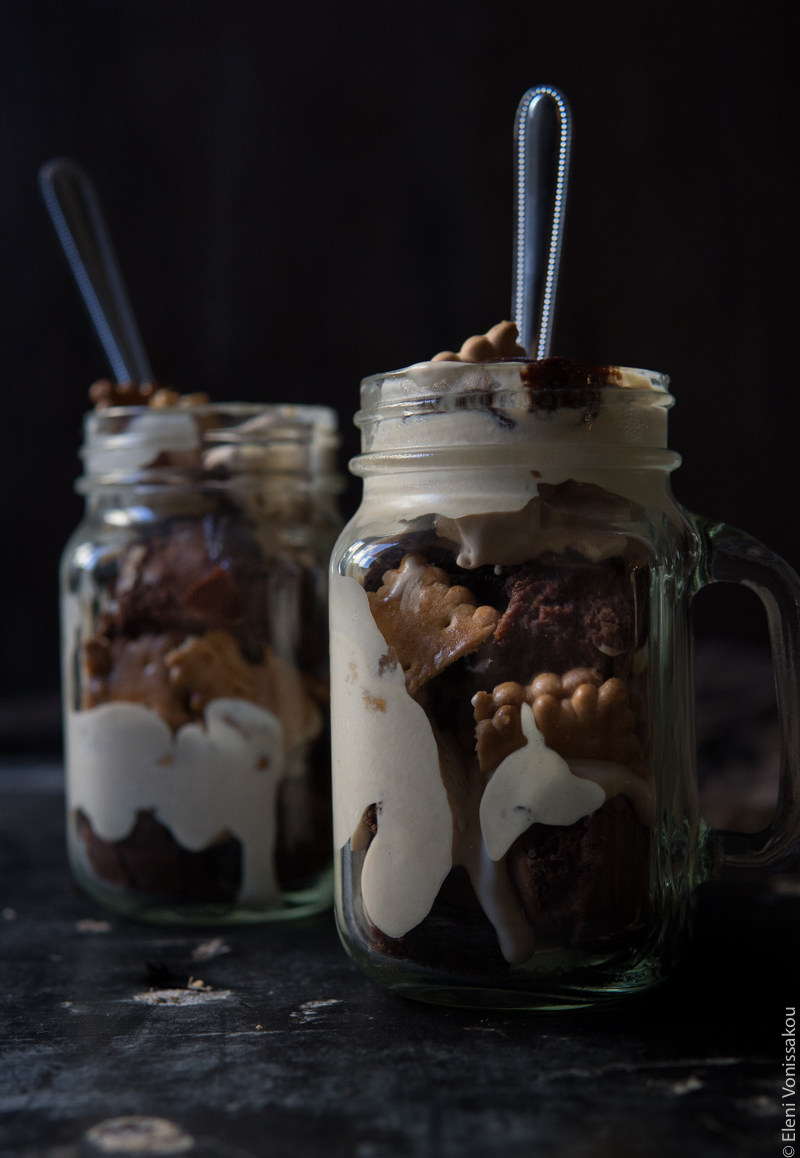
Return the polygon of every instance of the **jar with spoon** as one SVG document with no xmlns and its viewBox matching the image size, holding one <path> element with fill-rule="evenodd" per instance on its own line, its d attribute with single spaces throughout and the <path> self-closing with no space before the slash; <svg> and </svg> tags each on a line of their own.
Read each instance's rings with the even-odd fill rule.
<svg viewBox="0 0 800 1158">
<path fill-rule="evenodd" d="M 326 565 L 339 527 L 336 414 L 324 407 L 277 404 L 212 404 L 204 395 L 183 396 L 155 387 L 92 186 L 74 162 L 53 162 L 41 172 L 43 192 L 116 377 L 92 388 L 96 409 L 86 416 L 80 491 L 86 496 L 86 516 L 66 547 L 62 565 L 63 674 L 69 851 L 74 873 L 85 890 L 113 911 L 156 922 L 247 923 L 289 919 L 322 910 L 331 900 Z"/>
<path fill-rule="evenodd" d="M 362 506 L 340 536 L 331 565 L 331 635 L 336 911 L 342 943 L 365 972 L 400 994 L 426 1001 L 490 1009 L 553 1010 L 588 1006 L 646 989 L 668 975 L 688 931 L 693 889 L 708 878 L 774 872 L 794 860 L 800 846 L 800 752 L 797 745 L 800 582 L 788 564 L 734 528 L 689 514 L 672 496 L 668 478 L 681 460 L 667 445 L 668 378 L 652 371 L 580 364 L 548 356 L 569 153 L 569 114 L 561 93 L 543 88 L 526 94 L 518 114 L 519 174 L 514 317 L 427 362 L 365 379 L 361 388 L 362 453 L 350 466 L 365 481 Z M 689 603 L 701 586 L 720 581 L 745 583 L 760 595 L 769 617 L 782 726 L 782 785 L 776 821 L 755 838 L 710 831 L 697 814 Z"/>
</svg>

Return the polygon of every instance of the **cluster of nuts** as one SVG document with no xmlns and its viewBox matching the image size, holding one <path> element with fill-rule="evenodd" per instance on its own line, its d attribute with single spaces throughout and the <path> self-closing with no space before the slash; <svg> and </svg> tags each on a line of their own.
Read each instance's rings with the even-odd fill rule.
<svg viewBox="0 0 800 1158">
<path fill-rule="evenodd" d="M 476 722 L 476 748 L 481 770 L 489 775 L 507 755 L 525 745 L 520 718 L 521 704 L 526 703 L 532 707 L 536 725 L 544 736 L 546 745 L 566 759 L 599 759 L 619 762 L 637 770 L 641 755 L 641 744 L 635 732 L 636 723 L 625 684 L 618 677 L 604 680 L 600 674 L 587 668 L 575 668 L 560 676 L 550 673 L 539 674 L 527 688 L 513 681 L 500 684 L 491 693 L 479 691 L 472 701 Z"/>
<path fill-rule="evenodd" d="M 212 700 L 223 697 L 235 697 L 250 700 L 256 700 L 255 666 L 245 660 L 234 638 L 224 630 L 209 631 L 201 637 L 191 636 L 165 657 L 171 684 L 181 693 L 187 696 L 190 710 L 199 715 Z"/>
<path fill-rule="evenodd" d="M 148 402 L 151 409 L 165 409 L 174 407 L 185 408 L 208 405 L 210 401 L 208 394 L 201 392 L 182 395 L 170 388 L 159 388 L 152 396 Z"/>
<path fill-rule="evenodd" d="M 100 379 L 90 387 L 89 396 L 97 411 L 117 406 L 148 406 L 154 409 L 164 409 L 177 406 L 186 407 L 209 404 L 208 394 L 200 393 L 181 395 L 171 388 L 159 387 L 155 382 L 145 382 L 140 384 L 129 382 L 117 383 L 107 379 Z"/>
<path fill-rule="evenodd" d="M 290 751 L 298 744 L 315 738 L 322 726 L 322 719 L 318 709 L 304 687 L 302 678 L 296 668 L 265 647 L 262 662 L 254 665 L 245 660 L 234 637 L 224 629 L 217 629 L 200 636 L 190 636 L 178 647 L 165 656 L 170 684 L 174 690 L 188 700 L 190 710 L 200 716 L 212 700 L 231 697 L 244 699 L 262 705 L 281 721 L 285 748 Z"/>
<path fill-rule="evenodd" d="M 200 716 L 211 699 L 232 696 L 252 700 L 257 699 L 257 668 L 244 659 L 235 640 L 228 632 L 217 630 L 201 636 L 189 636 L 182 640 L 178 633 L 144 634 L 136 639 L 110 639 L 99 635 L 87 642 L 83 653 L 86 673 L 84 708 L 90 708 L 107 701 L 137 702 L 153 708 L 174 730 Z"/>
<path fill-rule="evenodd" d="M 281 720 L 287 749 L 318 734 L 322 719 L 297 670 L 267 648 L 261 664 L 250 664 L 243 656 L 234 636 L 221 628 L 198 635 L 182 636 L 178 633 L 144 634 L 135 639 L 111 638 L 98 634 L 84 646 L 84 710 L 113 701 L 140 703 L 155 710 L 173 731 L 202 717 L 206 705 L 214 699 L 233 697 L 261 704 Z"/>
<path fill-rule="evenodd" d="M 149 405 L 150 399 L 156 391 L 155 384 L 148 382 L 138 384 L 130 382 L 117 383 L 107 379 L 102 379 L 97 381 L 90 387 L 89 394 L 90 401 L 95 405 L 96 409 L 101 410 L 116 406 L 140 406 Z"/>
<path fill-rule="evenodd" d="M 409 694 L 414 695 L 432 678 L 458 659 L 472 652 L 492 634 L 500 614 L 491 606 L 476 607 L 477 600 L 469 590 L 461 586 L 451 586 L 451 580 L 445 571 L 429 564 L 423 555 L 412 554 L 404 557 L 399 568 L 385 572 L 380 590 L 368 594 L 370 609 L 383 638 L 393 651 L 404 672 Z"/>
<path fill-rule="evenodd" d="M 167 658 L 182 640 L 177 632 L 165 632 L 160 634 L 146 633 L 135 639 L 110 639 L 103 635 L 96 636 L 87 642 L 82 653 L 86 678 L 83 687 L 83 708 L 88 709 L 110 701 L 124 701 L 138 703 L 154 709 L 174 731 L 194 718 L 187 705 L 187 697 L 171 683 Z"/>
<path fill-rule="evenodd" d="M 486 334 L 472 336 L 464 342 L 459 352 L 443 351 L 435 355 L 432 361 L 444 361 L 470 363 L 481 362 L 499 358 L 526 359 L 528 355 L 524 348 L 518 343 L 518 328 L 513 322 L 503 321 L 492 327 Z"/>
</svg>

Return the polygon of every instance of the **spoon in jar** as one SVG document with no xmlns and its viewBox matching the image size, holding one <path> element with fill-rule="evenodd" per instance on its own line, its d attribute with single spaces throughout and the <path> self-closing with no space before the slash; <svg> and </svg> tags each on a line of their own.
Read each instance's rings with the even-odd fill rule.
<svg viewBox="0 0 800 1158">
<path fill-rule="evenodd" d="M 56 232 L 117 382 L 139 385 L 152 382 L 152 373 L 94 186 L 83 169 L 74 160 L 58 158 L 48 162 L 39 170 L 39 185 Z"/>
<path fill-rule="evenodd" d="M 513 266 L 512 315 L 517 325 L 520 343 L 533 359 L 549 357 L 565 215 L 572 130 L 572 119 L 569 105 L 560 91 L 550 86 L 539 86 L 526 91 L 518 107 L 515 124 L 516 163 L 515 184 L 516 229 Z"/>
</svg>

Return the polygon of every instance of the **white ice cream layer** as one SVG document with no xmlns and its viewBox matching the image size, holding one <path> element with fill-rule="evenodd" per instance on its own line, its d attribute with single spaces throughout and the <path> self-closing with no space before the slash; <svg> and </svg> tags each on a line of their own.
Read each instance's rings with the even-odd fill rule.
<svg viewBox="0 0 800 1158">
<path fill-rule="evenodd" d="M 515 840 L 533 824 L 570 825 L 600 808 L 606 800 L 606 792 L 593 781 L 573 775 L 566 760 L 545 745 L 544 737 L 537 727 L 531 707 L 524 702 L 520 707 L 522 732 L 528 743 L 504 759 L 492 775 L 481 799 L 480 815 L 483 838 L 490 858 L 496 862 L 503 857 Z"/>
<path fill-rule="evenodd" d="M 84 453 L 87 474 L 102 475 L 109 473 L 130 474 L 138 472 L 156 459 L 162 452 L 188 452 L 200 449 L 200 438 L 196 421 L 191 410 L 146 410 L 131 420 L 123 433 L 106 437 L 97 444 L 88 441 Z"/>
<path fill-rule="evenodd" d="M 556 409 L 531 408 L 531 394 L 525 385 L 521 363 L 465 363 L 427 362 L 385 375 L 376 375 L 362 382 L 362 408 L 355 420 L 362 429 L 362 452 L 368 453 L 442 447 L 505 445 L 511 447 L 547 442 L 600 446 L 639 445 L 666 448 L 667 409 L 671 402 L 664 376 L 649 371 L 621 368 L 620 382 L 592 390 L 598 405 L 561 406 Z M 564 397 L 566 403 L 575 392 L 566 391 Z"/>
<path fill-rule="evenodd" d="M 111 702 L 86 711 L 67 713 L 68 802 L 70 810 L 82 810 L 99 839 L 119 842 L 132 832 L 138 811 L 153 810 L 156 820 L 166 826 L 180 845 L 192 851 L 204 850 L 214 841 L 231 835 L 242 841 L 243 869 L 238 903 L 251 907 L 274 906 L 281 904 L 274 863 L 277 790 L 285 771 L 281 724 L 275 715 L 255 704 L 237 698 L 220 698 L 209 703 L 204 712 L 205 726 L 187 723 L 174 734 L 156 712 L 142 705 L 128 702 Z"/>
<path fill-rule="evenodd" d="M 400 937 L 426 917 L 452 864 L 452 816 L 440 772 L 437 746 L 426 713 L 408 694 L 400 664 L 386 662 L 388 648 L 372 616 L 366 592 L 355 579 L 333 575 L 331 585 L 331 697 L 333 772 L 334 837 L 337 850 L 348 844 L 369 805 L 377 804 L 378 830 L 367 851 L 361 877 L 362 896 L 369 919 L 388 936 Z"/>
</svg>

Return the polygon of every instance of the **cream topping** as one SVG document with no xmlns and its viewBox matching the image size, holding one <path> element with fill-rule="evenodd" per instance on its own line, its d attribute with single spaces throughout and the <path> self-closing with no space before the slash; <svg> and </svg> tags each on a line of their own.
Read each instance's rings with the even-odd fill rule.
<svg viewBox="0 0 800 1158">
<path fill-rule="evenodd" d="M 455 737 L 433 728 L 439 750 L 439 770 L 446 789 L 453 820 L 453 864 L 463 866 L 467 871 L 478 901 L 494 927 L 502 954 L 510 964 L 521 964 L 531 958 L 535 948 L 535 939 L 516 890 L 511 880 L 505 856 L 496 862 L 490 858 L 481 832 L 480 805 L 486 781 L 474 760 L 467 763 Z"/>
<path fill-rule="evenodd" d="M 518 512 L 537 496 L 539 479 L 534 476 L 529 466 L 505 467 L 497 464 L 492 472 L 484 470 L 477 451 L 465 451 L 465 464 L 434 473 L 430 469 L 404 472 L 400 486 L 397 475 L 378 473 L 364 477 L 363 503 L 349 526 L 343 542 L 351 542 L 356 538 L 406 533 L 411 519 L 461 519 L 479 515 Z M 567 459 L 557 464 L 539 462 L 541 481 L 557 485 L 572 481 L 595 485 L 646 508 L 666 509 L 678 523 L 680 519 L 670 492 L 666 470 L 659 469 L 647 470 L 625 469 L 625 463 L 617 461 L 615 469 L 597 469 L 595 464 L 583 464 Z M 667 469 L 672 469 L 679 461 L 677 457 Z M 363 456 L 357 463 L 367 462 L 369 456 Z M 562 529 L 576 532 L 575 525 Z"/>
<path fill-rule="evenodd" d="M 290 472 L 297 470 L 327 473 L 335 471 L 338 418 L 328 407 L 312 405 L 273 404 L 262 406 L 233 403 L 212 407 L 203 396 L 189 396 L 182 400 L 175 394 L 178 404 L 160 405 L 152 399 L 149 407 L 140 406 L 91 412 L 85 419 L 85 440 L 82 452 L 87 476 L 130 475 L 147 468 L 165 454 L 196 469 L 200 466 L 199 452 L 203 450 L 202 465 L 208 471 L 222 466 L 239 473 L 254 471 Z M 194 397 L 200 400 L 195 406 L 182 404 Z"/>
<path fill-rule="evenodd" d="M 574 526 L 542 529 L 541 524 L 541 502 L 538 497 L 530 500 L 520 511 L 499 511 L 468 515 L 457 518 L 438 518 L 436 524 L 439 535 L 461 545 L 456 561 L 459 567 L 470 569 L 486 565 L 509 566 L 520 564 L 548 550 L 560 554 L 567 550 L 575 551 L 593 562 L 624 554 L 628 542 L 623 535 L 606 534 Z"/>
<path fill-rule="evenodd" d="M 88 442 L 83 453 L 87 472 L 96 475 L 103 475 L 112 473 L 133 474 L 144 468 L 164 452 L 185 453 L 200 450 L 201 440 L 196 421 L 191 411 L 176 409 L 166 410 L 147 410 L 131 419 L 124 432 L 106 437 L 98 444 Z"/>
<path fill-rule="evenodd" d="M 651 828 L 654 822 L 654 811 L 655 803 L 652 783 L 649 777 L 633 773 L 630 768 L 617 762 L 600 760 L 582 760 L 570 758 L 567 762 L 572 773 L 576 776 L 592 781 L 602 789 L 607 800 L 619 794 L 624 795 L 631 803 L 641 824 L 647 828 Z"/>
<path fill-rule="evenodd" d="M 525 379 L 526 364 L 518 362 L 470 362 L 430 361 L 363 380 L 361 391 L 362 408 L 355 420 L 362 430 L 363 453 L 466 446 L 531 447 L 552 442 L 576 448 L 594 447 L 633 447 L 666 448 L 668 406 L 672 403 L 663 376 L 648 371 L 620 368 L 613 384 L 589 392 L 585 404 L 531 409 L 532 396 Z M 565 394 L 565 403 L 575 399 Z"/>
<path fill-rule="evenodd" d="M 545 741 L 535 722 L 532 709 L 526 702 L 520 706 L 522 731 L 528 743 L 504 759 L 492 775 L 482 797 L 480 809 L 481 832 L 490 858 L 496 862 L 504 856 L 514 841 L 533 824 L 569 825 L 600 808 L 607 798 L 603 788 L 590 780 L 574 775 L 567 761 L 545 745 Z"/>
<path fill-rule="evenodd" d="M 452 816 L 440 774 L 437 744 L 425 712 L 407 693 L 402 668 L 391 656 L 372 615 L 365 590 L 354 579 L 333 574 L 331 582 L 331 696 L 333 775 L 334 836 L 337 849 L 344 847 L 356 831 L 368 806 L 377 805 L 379 829 L 366 854 L 361 877 L 362 897 L 370 920 L 390 937 L 402 936 L 426 917 L 452 864 Z"/>
<path fill-rule="evenodd" d="M 481 840 L 478 856 L 467 866 L 472 884 L 481 906 L 495 929 L 500 950 L 506 961 L 513 965 L 523 965 L 532 957 L 536 947 L 535 937 L 520 902 L 519 897 L 509 875 L 504 857 L 497 861 L 490 857 L 485 843 Z"/>
<path fill-rule="evenodd" d="M 67 712 L 68 807 L 84 811 L 97 835 L 105 841 L 120 841 L 132 832 L 138 811 L 153 810 L 157 820 L 169 828 L 177 842 L 189 850 L 200 851 L 216 840 L 232 834 L 243 843 L 243 870 L 238 902 L 246 906 L 280 906 L 281 899 L 274 863 L 276 831 L 276 793 L 285 771 L 281 724 L 277 717 L 258 705 L 234 697 L 212 700 L 204 710 L 205 728 L 192 722 L 174 733 L 155 711 L 137 703 L 111 702 L 86 711 Z"/>
</svg>

